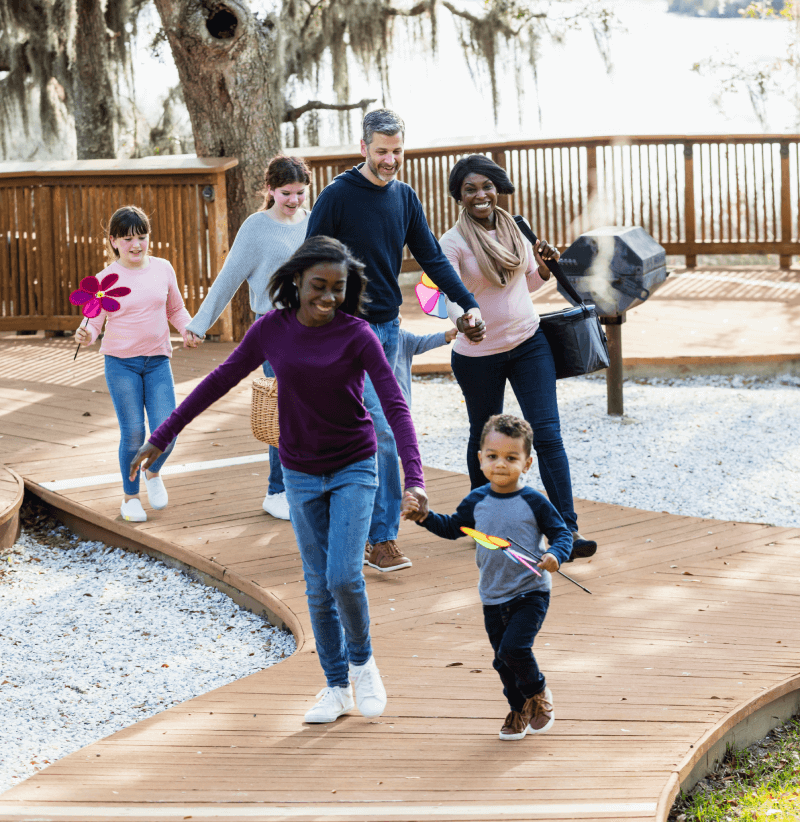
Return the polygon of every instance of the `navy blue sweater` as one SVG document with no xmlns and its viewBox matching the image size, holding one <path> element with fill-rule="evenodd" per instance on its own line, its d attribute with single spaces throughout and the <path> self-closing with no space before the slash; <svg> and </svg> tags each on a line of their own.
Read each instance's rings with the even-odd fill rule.
<svg viewBox="0 0 800 822">
<path fill-rule="evenodd" d="M 334 237 L 349 247 L 356 257 L 366 264 L 365 273 L 368 279 L 367 295 L 370 300 L 364 317 L 371 323 L 387 322 L 397 318 L 402 299 L 398 278 L 401 269 L 403 249 L 406 244 L 422 269 L 447 297 L 465 310 L 478 307 L 478 303 L 459 278 L 430 230 L 418 197 L 410 185 L 394 179 L 383 186 L 377 186 L 364 177 L 357 166 L 336 177 L 321 193 L 315 202 L 308 221 L 306 238 L 319 235 Z"/>
</svg>

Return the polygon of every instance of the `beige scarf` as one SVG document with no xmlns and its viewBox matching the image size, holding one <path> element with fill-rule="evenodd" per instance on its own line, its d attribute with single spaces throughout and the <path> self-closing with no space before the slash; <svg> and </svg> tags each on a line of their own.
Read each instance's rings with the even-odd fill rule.
<svg viewBox="0 0 800 822">
<path fill-rule="evenodd" d="M 461 210 L 456 226 L 476 259 L 481 271 L 488 281 L 503 288 L 515 274 L 526 271 L 528 264 L 527 254 L 522 235 L 511 215 L 501 208 L 494 208 L 496 236 L 493 238 L 485 228 L 468 214 L 466 209 Z"/>
</svg>

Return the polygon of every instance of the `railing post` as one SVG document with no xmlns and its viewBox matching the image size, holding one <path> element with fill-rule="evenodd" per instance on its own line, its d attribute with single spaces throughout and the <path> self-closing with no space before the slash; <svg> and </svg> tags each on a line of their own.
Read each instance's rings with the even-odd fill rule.
<svg viewBox="0 0 800 822">
<path fill-rule="evenodd" d="M 505 149 L 493 149 L 491 152 L 491 159 L 499 166 L 505 170 L 507 169 Z M 509 210 L 509 195 L 499 194 L 497 200 L 497 205 L 504 210 Z"/>
<path fill-rule="evenodd" d="M 687 249 L 685 259 L 687 268 L 695 268 L 697 264 L 694 185 L 693 166 L 693 144 L 687 141 L 684 145 L 684 175 L 685 179 L 684 200 L 685 240 Z"/>
<path fill-rule="evenodd" d="M 214 175 L 213 180 L 213 198 L 207 202 L 209 230 L 209 261 L 212 277 L 216 278 L 222 268 L 223 264 L 228 252 L 228 222 L 225 171 Z M 219 318 L 218 323 L 221 328 L 219 338 L 221 342 L 230 342 L 234 341 L 232 310 L 229 303 Z"/>
<path fill-rule="evenodd" d="M 781 191 L 781 243 L 786 244 L 792 241 L 790 190 L 791 189 L 790 176 L 789 142 L 780 142 Z M 791 267 L 792 258 L 791 254 L 780 254 L 779 259 L 779 265 L 781 269 L 787 269 Z"/>
</svg>

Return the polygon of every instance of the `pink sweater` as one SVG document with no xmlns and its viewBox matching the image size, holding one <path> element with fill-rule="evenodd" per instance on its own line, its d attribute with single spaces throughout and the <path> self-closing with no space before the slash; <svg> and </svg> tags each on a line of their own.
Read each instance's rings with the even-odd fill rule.
<svg viewBox="0 0 800 822">
<path fill-rule="evenodd" d="M 111 313 L 104 311 L 88 322 L 87 329 L 91 334 L 91 344 L 97 339 L 107 318 L 106 330 L 100 349 L 101 353 L 121 358 L 144 356 L 165 355 L 171 357 L 172 347 L 170 343 L 168 321 L 180 332 L 184 331 L 191 318 L 185 307 L 173 267 L 167 260 L 150 256 L 148 267 L 141 269 L 127 269 L 116 260 L 96 275 L 98 280 L 111 273 L 119 274 L 119 278 L 112 288 L 128 287 L 132 292 L 117 299 L 121 307 L 118 311 Z"/>
<path fill-rule="evenodd" d="M 514 276 L 505 287 L 499 287 L 489 282 L 482 274 L 474 256 L 457 228 L 453 227 L 442 236 L 440 244 L 444 253 L 468 290 L 475 296 L 487 328 L 486 338 L 478 345 L 470 344 L 461 333 L 457 337 L 452 349 L 459 354 L 470 357 L 486 356 L 509 351 L 533 336 L 539 325 L 538 315 L 533 306 L 529 294 L 541 287 L 544 281 L 540 277 L 531 246 L 527 239 L 523 239 L 527 251 L 529 263 L 526 274 Z"/>
</svg>

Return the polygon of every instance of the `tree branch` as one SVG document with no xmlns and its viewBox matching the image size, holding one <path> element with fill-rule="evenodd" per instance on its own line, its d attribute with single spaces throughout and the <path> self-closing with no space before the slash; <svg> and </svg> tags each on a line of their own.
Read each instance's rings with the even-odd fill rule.
<svg viewBox="0 0 800 822">
<path fill-rule="evenodd" d="M 334 104 L 324 103 L 320 101 L 310 101 L 301 106 L 289 110 L 285 113 L 283 122 L 294 122 L 301 116 L 311 110 L 322 110 L 347 111 L 359 108 L 363 109 L 370 104 L 377 101 L 373 98 L 367 99 L 366 97 L 357 103 L 345 104 Z"/>
</svg>

